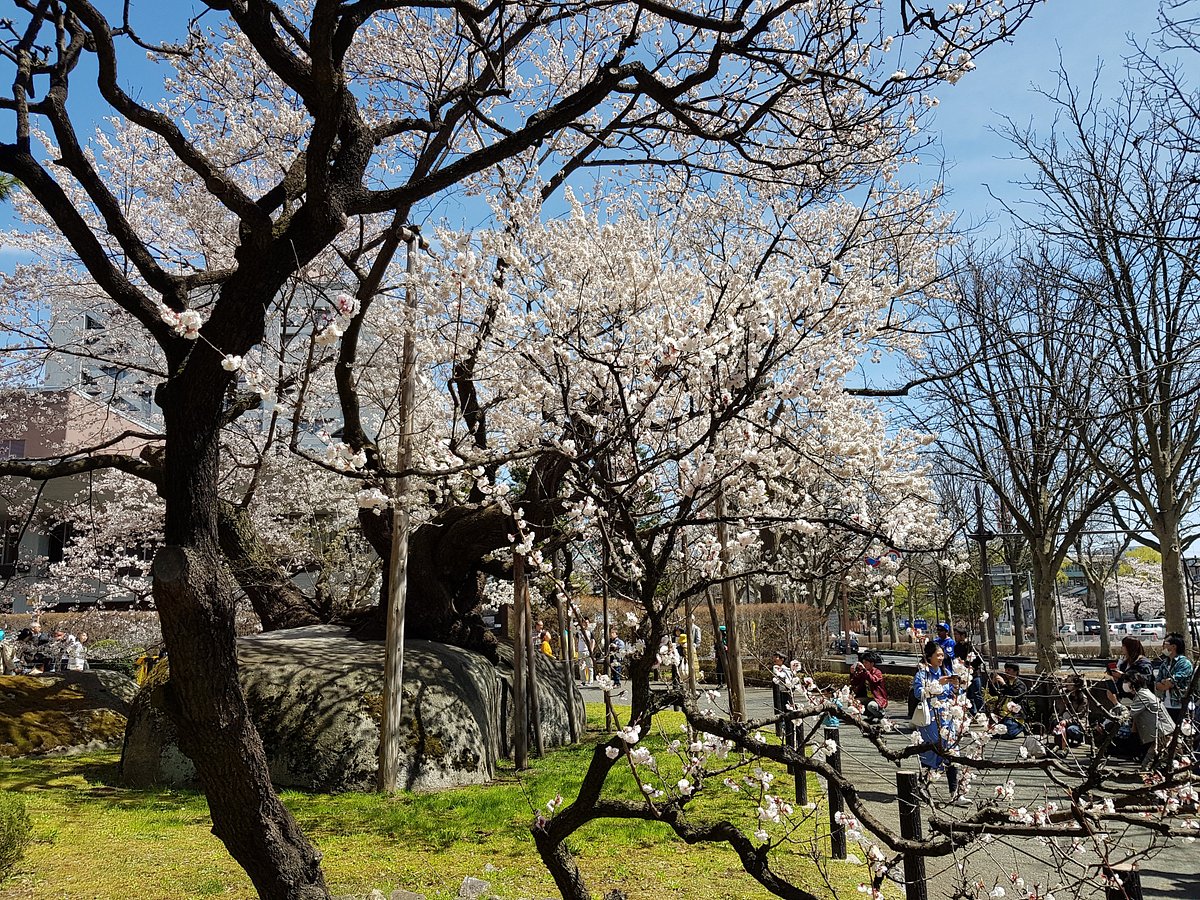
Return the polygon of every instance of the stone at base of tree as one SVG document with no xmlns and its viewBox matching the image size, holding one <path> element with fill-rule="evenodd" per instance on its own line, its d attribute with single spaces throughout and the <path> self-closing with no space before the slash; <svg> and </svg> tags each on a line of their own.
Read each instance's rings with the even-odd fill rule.
<svg viewBox="0 0 1200 900">
<path fill-rule="evenodd" d="M 116 672 L 96 672 L 88 671 L 36 676 L 0 676 L 0 757 L 17 757 L 36 754 L 84 752 L 109 747 L 121 740 L 130 706 L 128 701 L 138 688 L 132 680 Z"/>
<path fill-rule="evenodd" d="M 388 900 L 426 900 L 424 895 L 403 889 L 395 889 L 390 895 Z"/>
<path fill-rule="evenodd" d="M 353 639 L 343 627 L 324 625 L 271 632 L 238 640 L 240 682 L 264 744 L 276 785 L 325 792 L 375 789 L 382 704 L 383 642 Z M 510 756 L 512 747 L 511 682 L 511 648 L 502 647 L 499 667 L 481 655 L 452 646 L 424 641 L 406 641 L 400 782 L 409 790 L 432 790 L 486 782 L 494 778 L 498 758 Z M 168 666 L 158 666 L 131 705 L 121 765 L 122 779 L 131 786 L 192 783 L 195 769 L 177 747 L 174 730 L 165 712 L 170 690 Z M 584 721 L 583 699 L 573 683 L 568 691 L 561 676 L 561 664 L 538 654 L 539 704 L 544 739 L 548 748 L 570 743 L 566 703 L 575 703 L 578 721 Z"/>
<path fill-rule="evenodd" d="M 466 876 L 460 886 L 457 896 L 463 900 L 477 900 L 489 890 L 490 886 L 489 882 L 469 876 Z"/>
</svg>

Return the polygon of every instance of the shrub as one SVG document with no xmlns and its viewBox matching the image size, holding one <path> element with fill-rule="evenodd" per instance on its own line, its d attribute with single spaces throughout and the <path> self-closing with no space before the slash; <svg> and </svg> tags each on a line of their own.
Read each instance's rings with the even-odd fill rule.
<svg viewBox="0 0 1200 900">
<path fill-rule="evenodd" d="M 884 674 L 884 686 L 889 701 L 905 700 L 912 691 L 913 676 L 900 674 Z M 843 673 L 817 672 L 812 677 L 819 688 L 836 691 L 845 686 L 849 683 L 849 676 Z"/>
<path fill-rule="evenodd" d="M 0 790 L 0 880 L 8 877 L 22 858 L 31 840 L 31 823 L 23 798 L 13 793 Z"/>
</svg>

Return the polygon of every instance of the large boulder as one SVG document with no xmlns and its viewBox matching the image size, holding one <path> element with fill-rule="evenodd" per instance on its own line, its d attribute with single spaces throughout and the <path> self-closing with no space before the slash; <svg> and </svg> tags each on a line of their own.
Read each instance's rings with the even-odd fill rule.
<svg viewBox="0 0 1200 900">
<path fill-rule="evenodd" d="M 343 627 L 321 625 L 273 632 L 240 639 L 238 647 L 240 678 L 253 718 L 261 734 L 276 785 L 315 791 L 371 790 L 376 785 L 382 696 L 383 642 L 353 639 Z M 405 647 L 401 749 L 401 780 L 409 790 L 429 790 L 486 782 L 495 777 L 497 760 L 511 754 L 511 650 L 502 647 L 499 667 L 481 655 L 452 646 L 424 641 L 407 641 Z M 170 685 L 168 667 L 160 664 L 132 705 L 121 764 L 122 777 L 131 785 L 186 784 L 194 780 L 194 767 L 178 748 L 174 730 L 163 709 Z M 574 704 L 578 722 L 584 722 L 583 700 L 573 683 L 566 689 L 560 663 L 544 658 L 538 661 L 539 697 L 543 737 L 548 747 L 570 743 L 567 702 Z"/>
<path fill-rule="evenodd" d="M 115 672 L 68 672 L 57 675 L 0 677 L 0 756 L 14 757 L 53 751 L 63 752 L 104 747 L 120 741 L 125 729 L 129 703 L 138 689 L 132 680 Z"/>
</svg>

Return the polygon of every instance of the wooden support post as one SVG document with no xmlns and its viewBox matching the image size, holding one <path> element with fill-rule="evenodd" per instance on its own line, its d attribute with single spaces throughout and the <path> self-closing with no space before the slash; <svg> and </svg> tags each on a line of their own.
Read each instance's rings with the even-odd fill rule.
<svg viewBox="0 0 1200 900">
<path fill-rule="evenodd" d="M 536 754 L 540 757 L 545 757 L 545 745 L 541 726 L 540 709 L 540 701 L 537 669 L 539 650 L 540 635 L 534 635 L 532 613 L 527 577 L 523 585 L 523 590 L 525 609 L 527 665 L 526 671 L 528 680 L 527 697 Z"/>
<path fill-rule="evenodd" d="M 513 704 L 512 723 L 514 739 L 514 762 L 517 770 L 528 768 L 528 706 L 526 698 L 526 622 L 524 594 L 524 557 L 518 554 L 513 558 L 513 580 L 514 600 L 512 608 L 511 628 L 513 643 Z"/>
<path fill-rule="evenodd" d="M 1105 900 L 1143 900 L 1143 895 L 1140 879 L 1140 871 L 1135 864 L 1123 864 L 1104 868 L 1104 873 L 1108 880 L 1106 888 Z"/>
<path fill-rule="evenodd" d="M 846 828 L 842 816 L 844 812 L 844 801 L 839 787 L 831 779 L 827 785 L 827 792 L 830 826 L 831 857 L 842 861 L 847 858 Z M 834 741 L 835 751 L 827 755 L 827 763 L 840 774 L 841 766 L 840 729 L 836 726 L 826 726 L 823 733 L 826 741 Z"/>
<path fill-rule="evenodd" d="M 922 840 L 922 826 L 918 787 L 920 775 L 916 772 L 899 771 L 896 776 L 898 805 L 901 836 L 908 839 Z M 924 857 L 918 854 L 905 854 L 903 860 L 906 900 L 928 900 L 925 861 Z"/>
<path fill-rule="evenodd" d="M 581 733 L 574 704 L 574 699 L 576 690 L 573 657 L 575 644 L 561 597 L 556 597 L 556 605 L 561 645 L 564 688 L 567 708 L 569 734 L 572 743 L 578 742 Z"/>
</svg>

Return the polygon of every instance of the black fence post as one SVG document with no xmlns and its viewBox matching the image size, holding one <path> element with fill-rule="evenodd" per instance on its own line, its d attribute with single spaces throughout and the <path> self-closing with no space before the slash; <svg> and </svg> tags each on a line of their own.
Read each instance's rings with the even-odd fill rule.
<svg viewBox="0 0 1200 900">
<path fill-rule="evenodd" d="M 919 774 L 915 772 L 898 771 L 896 775 L 897 793 L 899 812 L 900 833 L 903 838 L 914 840 L 922 840 L 922 826 L 918 787 L 919 783 Z M 924 857 L 914 853 L 904 853 L 903 864 L 906 900 L 928 900 L 925 863 Z"/>
<path fill-rule="evenodd" d="M 1144 900 L 1140 880 L 1140 871 L 1133 863 L 1114 866 L 1104 866 L 1104 873 L 1107 879 L 1105 900 Z"/>
<path fill-rule="evenodd" d="M 796 802 L 798 806 L 805 806 L 809 803 L 808 790 L 807 771 L 796 765 L 791 765 L 788 772 L 794 778 Z M 785 724 L 785 739 L 792 750 L 802 756 L 806 755 L 805 745 L 802 739 L 803 723 L 792 719 Z"/>
<path fill-rule="evenodd" d="M 840 789 L 832 779 L 827 782 L 827 793 L 830 823 L 831 856 L 835 859 L 843 860 L 847 859 L 846 828 L 843 820 L 844 802 Z M 834 745 L 834 751 L 827 754 L 827 762 L 836 772 L 841 773 L 841 764 L 840 731 L 838 726 L 825 726 L 824 737 L 827 742 L 832 741 Z"/>
</svg>

